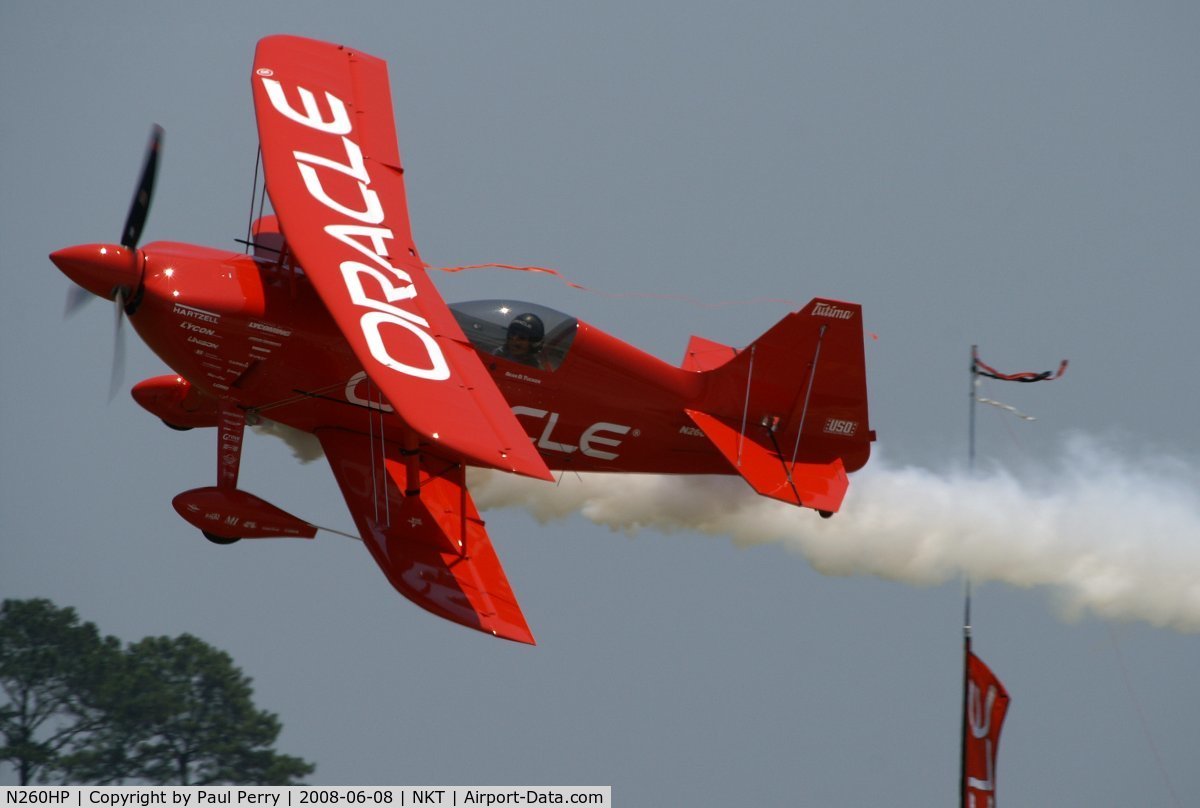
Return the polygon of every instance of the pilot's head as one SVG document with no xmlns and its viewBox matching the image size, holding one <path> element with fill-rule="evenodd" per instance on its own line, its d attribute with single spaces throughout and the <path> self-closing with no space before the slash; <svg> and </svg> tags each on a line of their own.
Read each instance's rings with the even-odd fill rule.
<svg viewBox="0 0 1200 808">
<path fill-rule="evenodd" d="M 521 356 L 534 355 L 541 350 L 544 337 L 544 325 L 541 319 L 533 313 L 526 313 L 517 316 L 509 323 L 506 340 L 506 350 L 514 356 Z"/>
</svg>

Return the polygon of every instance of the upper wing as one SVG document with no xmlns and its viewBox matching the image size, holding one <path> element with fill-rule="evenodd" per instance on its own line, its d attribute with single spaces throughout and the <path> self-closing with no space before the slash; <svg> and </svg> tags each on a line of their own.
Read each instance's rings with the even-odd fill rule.
<svg viewBox="0 0 1200 808">
<path fill-rule="evenodd" d="M 268 191 L 288 244 L 373 382 L 385 393 L 400 419 L 435 445 L 442 456 L 546 479 L 552 477 L 424 270 L 411 236 L 385 61 L 335 45 L 291 36 L 271 36 L 258 42 L 252 83 Z"/>
</svg>

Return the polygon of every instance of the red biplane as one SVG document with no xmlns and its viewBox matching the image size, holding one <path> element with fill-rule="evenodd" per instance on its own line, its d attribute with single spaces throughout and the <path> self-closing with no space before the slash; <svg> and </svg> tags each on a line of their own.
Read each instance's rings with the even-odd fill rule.
<svg viewBox="0 0 1200 808">
<path fill-rule="evenodd" d="M 115 301 L 145 341 L 176 373 L 142 381 L 131 390 L 136 401 L 173 428 L 215 427 L 217 438 L 217 484 L 183 492 L 172 503 L 182 517 L 219 545 L 246 538 L 315 536 L 316 526 L 237 488 L 244 425 L 268 418 L 318 437 L 366 547 L 393 586 L 404 596 L 441 617 L 508 640 L 534 641 L 465 484 L 464 467 L 472 465 L 552 481 L 552 470 L 741 475 L 760 494 L 831 515 L 841 507 L 848 474 L 864 465 L 870 452 L 861 309 L 855 304 L 819 298 L 786 317 L 742 351 L 693 336 L 680 367 L 665 363 L 576 318 L 535 304 L 492 300 L 448 306 L 439 295 L 412 240 L 385 62 L 349 48 L 290 36 L 271 36 L 258 43 L 251 77 L 267 190 L 275 214 L 254 222 L 250 254 L 164 241 L 136 247 L 146 218 L 162 134 L 156 127 L 121 243 L 68 247 L 51 254 L 52 261 L 85 291 Z"/>
</svg>

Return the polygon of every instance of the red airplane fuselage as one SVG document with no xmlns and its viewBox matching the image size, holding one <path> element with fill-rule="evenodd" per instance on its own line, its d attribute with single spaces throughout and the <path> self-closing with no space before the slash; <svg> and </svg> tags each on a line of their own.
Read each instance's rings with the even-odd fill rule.
<svg viewBox="0 0 1200 808">
<path fill-rule="evenodd" d="M 147 345 L 206 398 L 230 397 L 245 410 L 308 432 L 330 427 L 366 433 L 382 420 L 388 438 L 400 442 L 402 425 L 386 417 L 369 426 L 373 411 L 393 409 L 372 389 L 363 369 L 302 271 L 293 270 L 286 262 L 174 242 L 156 242 L 145 246 L 144 292 L 129 320 Z M 687 418 L 685 409 L 704 399 L 704 375 L 672 366 L 584 322 L 573 321 L 569 349 L 555 370 L 521 364 L 481 352 L 481 360 L 551 469 L 673 473 L 732 473 L 727 463 Z M 165 420 L 183 426 L 169 413 L 157 412 Z"/>
</svg>

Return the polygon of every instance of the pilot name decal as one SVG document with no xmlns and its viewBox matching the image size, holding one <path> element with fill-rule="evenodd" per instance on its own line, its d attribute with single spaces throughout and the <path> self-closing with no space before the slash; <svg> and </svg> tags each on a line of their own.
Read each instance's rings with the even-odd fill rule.
<svg viewBox="0 0 1200 808">
<path fill-rule="evenodd" d="M 330 211 L 352 221 L 325 224 L 322 230 L 340 244 L 335 247 L 346 255 L 339 267 L 352 304 L 368 310 L 360 315 L 359 325 L 371 356 L 382 365 L 410 376 L 437 381 L 448 379 L 451 373 L 443 352 L 429 331 L 430 325 L 425 318 L 397 305 L 418 295 L 410 275 L 390 264 L 387 242 L 395 238 L 390 228 L 378 226 L 385 221 L 385 212 L 378 194 L 370 188 L 371 180 L 360 146 L 351 138 L 353 127 L 345 102 L 328 91 L 324 92 L 331 118 L 326 120 L 312 91 L 298 85 L 293 85 L 303 107 L 303 113 L 293 108 L 281 83 L 273 78 L 274 72 L 267 67 L 256 70 L 273 108 L 284 117 L 311 130 L 328 135 L 331 157 L 294 150 L 297 169 L 310 196 Z M 409 364 L 393 357 L 381 331 L 384 325 L 401 327 L 417 337 L 429 363 Z M 321 172 L 336 172 L 357 181 L 362 209 L 347 206 L 331 198 L 322 184 Z M 373 281 L 383 299 L 372 297 L 364 286 L 364 277 Z"/>
</svg>

